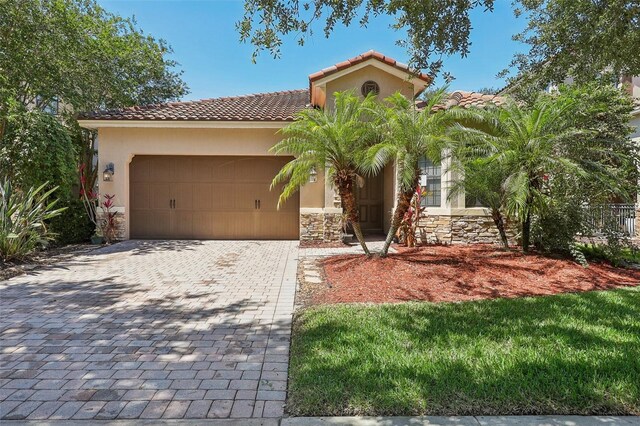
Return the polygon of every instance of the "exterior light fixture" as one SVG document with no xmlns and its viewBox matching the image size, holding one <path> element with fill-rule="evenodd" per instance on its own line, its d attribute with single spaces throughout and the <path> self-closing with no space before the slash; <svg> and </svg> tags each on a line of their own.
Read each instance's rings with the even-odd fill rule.
<svg viewBox="0 0 640 426">
<path fill-rule="evenodd" d="M 111 161 L 111 163 L 108 163 L 103 173 L 103 181 L 110 182 L 113 180 L 114 170 L 114 165 Z"/>
<path fill-rule="evenodd" d="M 310 183 L 314 183 L 317 182 L 317 172 L 315 167 L 312 167 L 310 171 L 309 177 L 309 181 Z"/>
</svg>

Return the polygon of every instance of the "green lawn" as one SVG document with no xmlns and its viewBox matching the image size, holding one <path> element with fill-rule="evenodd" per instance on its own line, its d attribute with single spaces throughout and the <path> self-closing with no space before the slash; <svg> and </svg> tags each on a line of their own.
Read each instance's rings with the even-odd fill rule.
<svg viewBox="0 0 640 426">
<path fill-rule="evenodd" d="M 640 414 L 640 288 L 543 297 L 443 304 L 415 303 L 371 306 L 359 305 L 336 305 L 307 309 L 296 318 L 292 343 L 288 411 L 291 415 L 380 415 L 583 414 Z"/>
</svg>

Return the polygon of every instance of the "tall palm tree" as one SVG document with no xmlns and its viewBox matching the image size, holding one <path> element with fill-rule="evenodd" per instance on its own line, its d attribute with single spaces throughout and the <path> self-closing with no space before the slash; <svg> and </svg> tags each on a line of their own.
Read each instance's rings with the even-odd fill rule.
<svg viewBox="0 0 640 426">
<path fill-rule="evenodd" d="M 460 162 L 482 158 L 486 167 L 494 167 L 505 172 L 501 187 L 504 193 L 504 211 L 519 222 L 521 228 L 522 248 L 525 253 L 529 250 L 532 216 L 544 208 L 547 201 L 545 182 L 555 174 L 585 175 L 583 168 L 563 154 L 562 141 L 579 132 L 567 125 L 570 103 L 541 98 L 531 107 L 523 107 L 514 102 L 510 102 L 499 108 L 459 110 L 454 113 L 466 124 L 456 124 L 450 133 L 451 137 L 464 147 L 456 152 L 466 152 L 467 158 L 459 158 Z"/>
<path fill-rule="evenodd" d="M 384 100 L 385 104 L 379 106 L 378 110 L 383 117 L 382 122 L 382 137 L 380 141 L 369 148 L 363 162 L 363 166 L 368 173 L 376 174 L 391 162 L 395 163 L 397 186 L 397 201 L 385 243 L 380 253 L 382 257 L 387 256 L 390 245 L 393 240 L 410 205 L 419 183 L 421 172 L 419 164 L 421 158 L 426 157 L 434 163 L 440 163 L 442 150 L 445 145 L 445 135 L 447 127 L 451 124 L 451 118 L 447 112 L 442 110 L 437 111 L 433 108 L 441 104 L 446 94 L 444 89 L 439 89 L 431 96 L 423 110 L 417 110 L 414 103 L 399 93 L 392 95 Z"/>
<path fill-rule="evenodd" d="M 294 122 L 282 129 L 284 139 L 277 143 L 271 150 L 277 154 L 287 154 L 296 156 L 282 168 L 272 181 L 272 187 L 286 181 L 279 199 L 279 204 L 282 203 L 309 181 L 312 170 L 327 170 L 327 176 L 340 196 L 345 215 L 365 253 L 370 255 L 361 230 L 359 219 L 359 210 L 355 190 L 358 181 L 362 179 L 362 172 L 360 155 L 362 151 L 375 137 L 375 127 L 372 121 L 375 102 L 373 94 L 362 100 L 352 91 L 334 93 L 335 107 L 331 109 L 308 109 L 299 113 Z"/>
</svg>

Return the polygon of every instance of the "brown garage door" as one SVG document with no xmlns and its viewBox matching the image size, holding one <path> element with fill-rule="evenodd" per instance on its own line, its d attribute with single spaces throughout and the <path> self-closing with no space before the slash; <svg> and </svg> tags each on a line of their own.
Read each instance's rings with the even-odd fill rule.
<svg viewBox="0 0 640 426">
<path fill-rule="evenodd" d="M 283 165 L 292 158 L 285 157 L 194 156 L 135 156 L 130 165 L 130 238 L 219 239 L 297 239 L 299 235 L 299 199 L 298 193 L 277 210 L 277 202 L 281 188 L 269 189 L 271 180 Z"/>
</svg>

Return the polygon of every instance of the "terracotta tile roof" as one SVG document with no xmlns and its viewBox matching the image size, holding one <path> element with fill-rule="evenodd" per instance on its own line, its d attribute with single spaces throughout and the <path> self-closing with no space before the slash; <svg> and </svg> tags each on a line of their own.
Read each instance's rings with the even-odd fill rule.
<svg viewBox="0 0 640 426">
<path fill-rule="evenodd" d="M 467 108 L 474 106 L 477 107 L 482 107 L 488 104 L 492 104 L 498 106 L 502 105 L 506 102 L 506 98 L 504 96 L 483 94 L 478 92 L 456 91 L 451 93 L 444 103 L 434 108 L 434 110 L 445 110 L 457 106 Z M 424 108 L 427 102 L 421 101 L 416 104 L 417 108 Z"/>
<path fill-rule="evenodd" d="M 374 59 L 392 66 L 403 71 L 413 75 L 422 80 L 430 83 L 432 79 L 429 75 L 411 70 L 408 66 L 380 53 L 373 50 L 371 50 L 355 57 L 339 63 L 312 74 L 308 76 L 311 83 L 317 80 L 370 59 Z"/>
<path fill-rule="evenodd" d="M 295 114 L 308 107 L 309 92 L 305 89 L 231 97 L 216 98 L 191 101 L 175 102 L 133 107 L 116 110 L 109 110 L 83 113 L 79 115 L 78 119 L 83 120 L 154 120 L 177 121 L 293 121 Z"/>
</svg>

